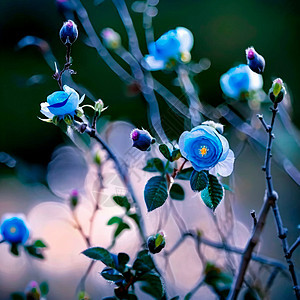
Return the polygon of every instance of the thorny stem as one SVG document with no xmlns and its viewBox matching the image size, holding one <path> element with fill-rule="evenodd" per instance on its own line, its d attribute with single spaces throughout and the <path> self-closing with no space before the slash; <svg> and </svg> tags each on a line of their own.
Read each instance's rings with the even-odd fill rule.
<svg viewBox="0 0 300 300">
<path fill-rule="evenodd" d="M 258 117 L 261 121 L 265 129 L 268 134 L 268 141 L 266 150 L 265 163 L 263 170 L 266 174 L 266 193 L 263 206 L 262 207 L 255 227 L 244 251 L 242 256 L 240 265 L 239 270 L 235 277 L 228 299 L 236 300 L 241 289 L 247 269 L 251 259 L 253 259 L 253 251 L 258 242 L 264 226 L 266 221 L 267 216 L 270 209 L 272 207 L 274 213 L 279 234 L 280 237 L 284 232 L 277 204 L 278 194 L 274 191 L 273 186 L 271 172 L 271 161 L 272 153 L 271 155 L 272 144 L 274 137 L 273 133 L 272 133 L 277 112 L 277 104 L 275 103 L 273 108 L 271 108 L 272 114 L 271 124 L 268 126 L 264 121 L 261 115 L 258 115 Z M 289 270 L 291 274 L 294 285 L 294 288 L 297 299 L 300 299 L 299 293 L 299 289 L 293 263 L 290 259 L 286 259 L 289 265 Z M 287 250 L 287 243 L 285 233 L 282 236 L 282 242 L 285 254 Z M 276 215 L 274 209 L 274 207 L 276 211 Z"/>
</svg>

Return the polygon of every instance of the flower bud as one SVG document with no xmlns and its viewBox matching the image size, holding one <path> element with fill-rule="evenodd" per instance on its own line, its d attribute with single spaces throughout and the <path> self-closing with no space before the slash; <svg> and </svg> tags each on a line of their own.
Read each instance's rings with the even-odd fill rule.
<svg viewBox="0 0 300 300">
<path fill-rule="evenodd" d="M 257 73 L 260 74 L 264 71 L 265 65 L 265 61 L 263 57 L 257 53 L 253 47 L 250 47 L 246 49 L 246 53 L 247 63 L 250 68 L 252 71 Z"/>
<path fill-rule="evenodd" d="M 131 138 L 133 142 L 133 146 L 142 151 L 150 151 L 150 148 L 151 144 L 155 143 L 155 139 L 151 136 L 149 132 L 145 130 L 134 129 L 131 133 Z"/>
<path fill-rule="evenodd" d="M 147 241 L 147 245 L 150 252 L 154 254 L 159 253 L 165 246 L 165 236 L 163 232 L 161 232 L 149 237 Z"/>
<path fill-rule="evenodd" d="M 79 194 L 77 190 L 76 189 L 72 191 L 70 197 L 70 205 L 73 210 L 76 206 L 77 206 L 79 198 Z"/>
<path fill-rule="evenodd" d="M 102 100 L 100 99 L 98 99 L 95 103 L 94 108 L 96 112 L 100 115 L 104 107 L 104 104 Z"/>
<path fill-rule="evenodd" d="M 84 115 L 84 112 L 82 108 L 80 107 L 78 107 L 75 111 L 76 116 L 80 118 Z"/>
<path fill-rule="evenodd" d="M 94 155 L 94 159 L 95 165 L 96 163 L 99 167 L 101 164 L 101 157 L 99 152 L 95 152 L 97 153 Z"/>
<path fill-rule="evenodd" d="M 65 44 L 73 44 L 76 40 L 78 36 L 78 31 L 77 26 L 72 20 L 68 20 L 68 21 L 64 23 L 59 33 L 61 41 Z"/>
<path fill-rule="evenodd" d="M 67 125 L 71 126 L 73 123 L 73 118 L 70 114 L 66 114 L 64 117 L 64 121 Z"/>
<path fill-rule="evenodd" d="M 108 49 L 115 50 L 120 47 L 121 43 L 121 38 L 119 34 L 112 29 L 110 28 L 106 28 L 102 30 L 101 35 L 103 42 Z"/>
<path fill-rule="evenodd" d="M 282 79 L 278 78 L 274 80 L 272 86 L 269 91 L 269 97 L 272 102 L 277 104 L 281 102 L 283 99 L 286 93 L 286 90 L 283 83 Z"/>
<path fill-rule="evenodd" d="M 41 294 L 39 286 L 37 282 L 35 281 L 31 281 L 27 286 L 25 290 L 26 298 L 28 300 L 40 300 L 41 296 Z"/>
</svg>

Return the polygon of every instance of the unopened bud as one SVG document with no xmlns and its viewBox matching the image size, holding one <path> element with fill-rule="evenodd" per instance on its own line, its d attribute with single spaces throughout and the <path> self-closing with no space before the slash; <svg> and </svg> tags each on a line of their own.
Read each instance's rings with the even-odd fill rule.
<svg viewBox="0 0 300 300">
<path fill-rule="evenodd" d="M 94 107 L 96 112 L 100 115 L 102 110 L 103 110 L 104 106 L 104 104 L 102 100 L 100 99 L 96 101 Z"/>
<path fill-rule="evenodd" d="M 106 47 L 109 49 L 115 50 L 120 47 L 121 43 L 121 38 L 119 34 L 112 29 L 110 28 L 106 28 L 101 31 L 101 36 Z"/>
<path fill-rule="evenodd" d="M 282 79 L 278 78 L 274 80 L 271 88 L 269 91 L 269 97 L 272 102 L 277 104 L 281 102 L 283 99 L 286 93 L 286 90 L 283 83 Z"/>
<path fill-rule="evenodd" d="M 257 53 L 253 47 L 250 47 L 246 49 L 246 53 L 247 63 L 251 70 L 259 74 L 260 74 L 264 71 L 265 65 L 265 61 L 263 57 Z"/>
<path fill-rule="evenodd" d="M 149 151 L 150 149 L 151 144 L 155 143 L 155 140 L 150 134 L 147 130 L 143 130 L 135 129 L 131 132 L 131 138 L 133 142 L 133 146 L 142 151 Z"/>
<path fill-rule="evenodd" d="M 80 107 L 78 107 L 75 111 L 76 116 L 80 118 L 84 115 L 84 112 L 82 108 Z"/>
<path fill-rule="evenodd" d="M 72 20 L 68 20 L 68 21 L 64 23 L 59 33 L 61 41 L 65 44 L 73 44 L 76 40 L 78 36 L 78 31 L 77 26 Z"/>
<path fill-rule="evenodd" d="M 28 300 L 40 300 L 41 294 L 39 286 L 37 282 L 35 281 L 31 281 L 27 286 L 25 290 L 26 298 Z"/>
<path fill-rule="evenodd" d="M 201 124 L 206 125 L 213 127 L 216 130 L 221 134 L 223 134 L 224 130 L 224 125 L 220 124 L 221 123 L 217 123 L 213 121 L 209 120 L 210 121 L 206 121 Z"/>
<path fill-rule="evenodd" d="M 70 197 L 70 205 L 73 210 L 77 205 L 79 200 L 79 194 L 77 190 L 76 189 L 72 191 Z"/>
<path fill-rule="evenodd" d="M 94 161 L 99 167 L 101 164 L 101 159 L 100 154 L 98 151 L 94 156 Z"/>
<path fill-rule="evenodd" d="M 165 242 L 165 234 L 162 232 L 160 232 L 155 235 L 149 237 L 147 241 L 147 245 L 150 252 L 154 254 L 158 253 L 164 248 L 166 243 Z"/>
<path fill-rule="evenodd" d="M 64 117 L 64 121 L 67 125 L 71 126 L 73 123 L 73 118 L 70 114 L 66 114 Z"/>
</svg>

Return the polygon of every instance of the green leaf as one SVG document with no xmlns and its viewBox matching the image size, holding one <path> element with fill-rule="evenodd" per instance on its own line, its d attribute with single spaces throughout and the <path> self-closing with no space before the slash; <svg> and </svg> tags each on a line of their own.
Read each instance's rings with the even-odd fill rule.
<svg viewBox="0 0 300 300">
<path fill-rule="evenodd" d="M 115 268 L 115 264 L 112 256 L 110 252 L 104 248 L 98 247 L 91 247 L 93 248 L 89 248 L 81 253 L 88 257 L 95 260 L 99 260 L 107 266 L 110 267 Z"/>
<path fill-rule="evenodd" d="M 234 192 L 230 187 L 229 185 L 222 183 L 222 187 L 223 186 L 225 190 L 227 190 L 231 192 Z"/>
<path fill-rule="evenodd" d="M 184 169 L 177 174 L 176 179 L 186 180 L 190 180 L 190 178 L 192 174 L 193 170 L 194 171 L 193 167 L 188 168 Z"/>
<path fill-rule="evenodd" d="M 16 244 L 12 244 L 10 248 L 10 252 L 15 255 L 18 256 L 19 254 L 18 245 Z"/>
<path fill-rule="evenodd" d="M 33 245 L 34 247 L 41 248 L 46 248 L 47 247 L 43 241 L 41 240 L 36 240 Z"/>
<path fill-rule="evenodd" d="M 171 161 L 175 161 L 179 159 L 181 157 L 181 153 L 179 149 L 174 149 L 172 152 L 171 157 Z"/>
<path fill-rule="evenodd" d="M 192 190 L 196 192 L 199 192 L 205 189 L 209 183 L 207 171 L 203 171 L 197 172 L 199 171 L 194 170 L 191 175 L 190 180 L 190 185 Z"/>
<path fill-rule="evenodd" d="M 128 210 L 129 212 L 129 210 L 131 206 L 126 196 L 113 196 L 113 199 L 117 205 L 118 205 L 125 208 L 127 212 Z"/>
<path fill-rule="evenodd" d="M 223 190 L 222 185 L 221 185 L 216 177 L 210 174 L 208 176 L 209 183 L 206 189 L 204 189 L 201 193 L 201 197 L 206 206 L 210 208 L 214 211 L 221 201 L 223 197 Z"/>
<path fill-rule="evenodd" d="M 119 253 L 118 256 L 118 265 L 119 263 L 118 270 L 121 272 L 123 272 L 125 268 L 127 263 L 129 262 L 130 258 L 128 254 L 124 253 Z"/>
<path fill-rule="evenodd" d="M 145 186 L 144 195 L 145 200 L 148 211 L 149 212 L 163 205 L 165 202 L 168 196 L 167 183 L 165 178 L 161 176 L 155 176 L 150 179 Z"/>
<path fill-rule="evenodd" d="M 192 296 L 192 294 L 190 291 L 189 293 L 185 295 L 184 300 L 190 300 Z"/>
<path fill-rule="evenodd" d="M 134 220 L 138 227 L 140 228 L 140 220 L 139 216 L 135 213 L 131 214 L 128 214 L 127 216 Z"/>
<path fill-rule="evenodd" d="M 180 200 L 180 201 L 184 200 L 185 196 L 185 194 L 183 188 L 178 184 L 174 183 L 171 188 L 170 193 L 170 197 L 175 200 Z"/>
<path fill-rule="evenodd" d="M 41 259 L 44 259 L 44 257 L 42 253 L 40 248 L 38 248 L 33 245 L 27 245 L 29 246 L 24 246 L 24 248 L 28 253 L 29 254 L 34 257 Z"/>
<path fill-rule="evenodd" d="M 130 229 L 130 227 L 127 223 L 123 222 L 118 225 L 114 234 L 114 238 L 115 238 L 119 235 L 120 235 L 121 232 L 126 229 Z"/>
<path fill-rule="evenodd" d="M 139 252 L 135 261 L 134 260 L 133 266 L 132 268 L 137 271 L 146 272 L 150 271 L 155 268 L 154 264 L 150 255 L 149 254 L 148 250 L 143 250 Z"/>
<path fill-rule="evenodd" d="M 140 288 L 141 288 L 141 290 L 148 294 L 152 296 L 156 299 L 160 299 L 163 297 L 164 293 L 164 287 L 160 277 L 159 274 L 153 272 L 149 272 L 145 274 L 138 278 L 138 281 L 142 281 L 143 283 Z"/>
<path fill-rule="evenodd" d="M 44 281 L 45 282 L 43 282 L 39 285 L 42 296 L 46 296 L 49 292 L 49 288 L 48 283 Z"/>
<path fill-rule="evenodd" d="M 151 159 L 147 161 L 147 165 L 143 168 L 144 171 L 151 172 L 157 172 L 164 173 L 164 164 L 162 160 L 158 158 L 151 158 Z"/>
<path fill-rule="evenodd" d="M 165 144 L 161 144 L 160 146 L 159 144 L 159 149 L 162 154 L 167 160 L 171 161 L 172 157 L 171 159 L 171 154 L 169 149 L 167 145 Z"/>
<path fill-rule="evenodd" d="M 123 222 L 122 218 L 115 216 L 111 218 L 107 223 L 107 225 L 119 224 Z"/>
<path fill-rule="evenodd" d="M 10 295 L 10 299 L 13 300 L 24 300 L 26 299 L 24 294 L 22 293 L 14 293 Z"/>
<path fill-rule="evenodd" d="M 107 280 L 116 282 L 117 281 L 122 280 L 124 279 L 123 275 L 116 270 L 112 268 L 104 268 L 101 273 L 100 273 L 103 278 Z"/>
</svg>

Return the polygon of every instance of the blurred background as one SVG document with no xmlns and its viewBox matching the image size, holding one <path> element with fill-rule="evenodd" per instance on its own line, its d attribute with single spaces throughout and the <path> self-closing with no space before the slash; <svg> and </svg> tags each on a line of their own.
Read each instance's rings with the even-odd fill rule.
<svg viewBox="0 0 300 300">
<path fill-rule="evenodd" d="M 60 64 L 64 63 L 65 48 L 57 35 L 64 20 L 53 0 L 0 0 L 0 102 L 1 106 L 0 129 L 0 151 L 9 154 L 11 159 L 1 154 L 0 169 L 0 214 L 21 211 L 32 216 L 41 210 L 45 214 L 48 208 L 35 206 L 54 200 L 60 206 L 62 195 L 52 189 L 48 190 L 47 167 L 53 152 L 59 145 L 71 143 L 58 127 L 41 122 L 38 118 L 40 103 L 46 101 L 47 96 L 58 89 L 57 84 L 52 78 L 52 71 L 46 63 L 38 48 L 28 47 L 17 50 L 18 41 L 28 35 L 36 36 L 48 42 L 54 55 Z M 264 75 L 264 89 L 266 93 L 275 77 L 280 77 L 286 82 L 291 98 L 291 116 L 296 128 L 300 128 L 299 50 L 300 2 L 296 0 L 256 0 L 249 2 L 234 0 L 221 1 L 211 0 L 171 0 L 162 0 L 157 4 L 158 14 L 153 20 L 155 39 L 168 30 L 181 26 L 187 27 L 193 32 L 195 41 L 191 57 L 195 62 L 206 57 L 211 63 L 209 69 L 196 76 L 195 80 L 199 86 L 200 99 L 214 106 L 224 102 L 219 84 L 219 77 L 237 63 L 245 63 L 245 48 L 252 46 L 267 59 Z M 72 48 L 73 67 L 77 72 L 73 79 L 87 88 L 97 99 L 101 98 L 109 108 L 105 113 L 106 121 L 125 121 L 139 127 L 149 128 L 146 103 L 140 94 L 136 94 L 117 77 L 98 56 L 95 50 L 84 43 L 83 29 L 79 25 L 79 38 Z M 235 182 L 238 187 L 234 207 L 237 219 L 244 223 L 247 228 L 251 228 L 250 209 L 259 209 L 264 192 L 263 174 L 260 170 L 264 156 L 247 145 L 236 163 Z M 64 283 L 72 284 L 67 278 L 73 272 L 71 260 L 61 273 L 50 263 L 37 271 L 30 271 L 27 264 L 22 276 L 9 285 L 16 274 L 9 266 L 18 264 L 19 260 L 6 254 L 7 249 L 0 245 L 1 258 L 5 255 L 10 260 L 0 265 L 0 299 L 8 299 L 9 292 L 22 291 L 30 276 L 50 281 L 53 291 L 49 299 L 73 299 L 74 289 L 63 298 L 59 297 L 66 287 Z M 285 226 L 289 227 L 289 238 L 292 243 L 299 234 L 299 186 L 281 170 L 274 165 L 274 182 L 281 199 L 280 205 Z M 127 35 L 115 8 L 109 0 L 102 1 L 97 7 L 92 0 L 83 0 L 82 4 L 86 7 L 97 34 L 108 26 L 121 34 L 123 45 L 127 48 Z M 299 148 L 282 125 L 278 124 L 277 144 L 282 153 L 286 152 L 296 167 L 300 168 Z M 283 260 L 280 246 L 270 215 L 261 248 L 262 253 Z M 172 114 L 164 101 L 159 101 L 164 127 L 170 139 L 177 139 L 183 128 L 183 123 L 172 127 Z M 280 278 L 272 294 L 272 299 L 289 299 L 292 295 L 289 281 Z M 143 53 L 147 54 L 141 15 L 130 10 Z M 175 73 L 155 72 L 154 76 L 180 97 L 182 93 L 178 87 L 172 84 Z M 71 256 L 77 256 L 84 246 L 76 244 L 76 239 L 67 248 Z M 48 223 L 39 232 L 39 225 L 35 226 L 36 233 L 43 234 L 58 230 L 62 224 L 51 227 Z M 106 295 L 93 286 L 95 295 Z M 117 150 L 119 141 L 112 139 L 111 143 Z M 56 217 L 60 208 L 55 207 L 51 211 Z M 294 255 L 299 267 L 299 251 Z M 54 248 L 58 241 L 49 239 Z M 130 8 L 134 1 L 125 1 Z M 38 220 L 33 217 L 33 224 L 40 224 Z M 78 266 L 87 262 L 81 258 Z M 62 238 L 71 234 L 66 230 Z M 53 263 L 60 251 L 53 256 Z M 141 187 L 145 184 L 146 180 L 141 180 Z M 124 144 L 129 136 L 124 135 Z M 65 260 L 71 257 L 65 253 Z"/>
</svg>

